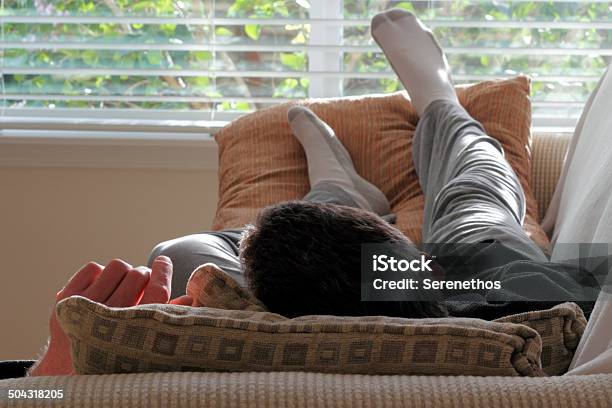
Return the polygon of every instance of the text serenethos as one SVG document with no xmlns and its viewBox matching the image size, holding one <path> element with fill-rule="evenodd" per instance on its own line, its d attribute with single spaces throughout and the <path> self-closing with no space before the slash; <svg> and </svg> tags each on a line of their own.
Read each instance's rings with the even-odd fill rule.
<svg viewBox="0 0 612 408">
<path fill-rule="evenodd" d="M 452 281 L 454 280 L 441 280 L 425 279 L 421 280 L 410 278 L 406 278 L 399 280 L 389 280 L 377 279 L 373 280 L 373 288 L 376 290 L 416 290 L 420 289 L 429 290 L 501 290 L 501 285 L 500 281 L 484 281 L 480 279 L 462 280 Z"/>
</svg>

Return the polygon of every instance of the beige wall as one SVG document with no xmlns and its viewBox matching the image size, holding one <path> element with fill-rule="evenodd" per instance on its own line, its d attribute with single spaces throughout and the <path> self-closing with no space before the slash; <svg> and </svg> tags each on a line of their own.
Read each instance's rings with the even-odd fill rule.
<svg viewBox="0 0 612 408">
<path fill-rule="evenodd" d="M 177 236 L 208 229 L 212 220 L 217 198 L 217 171 L 203 170 L 89 169 L 27 168 L 6 168 L 0 168 L 0 247 L 2 284 L 0 282 L 0 359 L 34 358 L 47 337 L 47 322 L 55 294 L 78 267 L 91 259 L 103 263 L 115 257 L 120 257 L 134 264 L 143 264 L 153 246 L 158 242 Z"/>
</svg>

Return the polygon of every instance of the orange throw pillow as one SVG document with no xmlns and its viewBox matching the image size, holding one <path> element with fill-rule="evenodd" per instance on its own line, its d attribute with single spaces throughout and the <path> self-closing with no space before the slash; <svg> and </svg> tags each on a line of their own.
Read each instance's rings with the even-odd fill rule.
<svg viewBox="0 0 612 408">
<path fill-rule="evenodd" d="M 419 118 L 402 91 L 394 94 L 301 101 L 332 127 L 350 154 L 359 174 L 382 190 L 390 202 L 393 211 L 397 216 L 397 227 L 414 242 L 420 242 L 424 200 L 412 159 L 412 138 Z M 219 201 L 212 229 L 239 228 L 252 221 L 260 208 L 283 201 L 301 199 L 309 190 L 306 158 L 301 146 L 291 133 L 286 117 L 287 109 L 295 103 L 287 103 L 253 113 L 234 121 L 215 135 L 219 148 Z M 523 228 L 539 246 L 547 251 L 549 244 L 548 238 L 539 225 L 537 203 L 530 189 L 530 134 L 531 114 L 529 77 L 520 76 L 513 79 L 483 82 L 473 85 L 456 87 L 460 102 L 474 118 L 481 122 L 488 134 L 501 142 L 507 158 L 521 181 L 527 201 L 527 213 Z"/>
</svg>

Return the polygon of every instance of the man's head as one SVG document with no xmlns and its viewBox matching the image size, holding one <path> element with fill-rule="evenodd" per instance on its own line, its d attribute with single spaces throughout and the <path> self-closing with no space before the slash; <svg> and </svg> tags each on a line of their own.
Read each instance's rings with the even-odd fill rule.
<svg viewBox="0 0 612 408">
<path fill-rule="evenodd" d="M 293 201 L 267 207 L 261 212 L 253 225 L 247 227 L 240 244 L 240 256 L 248 284 L 254 295 L 266 305 L 270 311 L 290 317 L 314 314 L 325 314 L 355 316 L 360 315 L 380 315 L 414 317 L 441 317 L 447 314 L 444 304 L 436 302 L 361 302 L 361 245 L 369 243 L 387 243 L 414 248 L 402 234 L 378 216 L 368 211 L 338 205 Z"/>
</svg>

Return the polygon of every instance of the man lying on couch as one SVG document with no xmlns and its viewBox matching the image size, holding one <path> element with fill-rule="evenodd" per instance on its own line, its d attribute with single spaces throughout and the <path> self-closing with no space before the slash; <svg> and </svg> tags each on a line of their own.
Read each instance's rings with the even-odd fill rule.
<svg viewBox="0 0 612 408">
<path fill-rule="evenodd" d="M 486 134 L 482 126 L 468 114 L 458 102 L 443 53 L 430 31 L 411 13 L 393 9 L 372 19 L 372 32 L 408 92 L 420 118 L 413 141 L 413 159 L 425 197 L 425 214 L 423 230 L 423 250 L 436 258 L 436 264 L 429 276 L 435 280 L 461 274 L 449 260 L 459 252 L 460 259 L 480 268 L 475 274 L 483 280 L 499 280 L 505 289 L 503 298 L 490 291 L 477 291 L 453 298 L 419 299 L 408 302 L 361 302 L 361 252 L 363 244 L 390 243 L 408 258 L 420 258 L 421 251 L 384 219 L 392 219 L 388 201 L 380 190 L 357 174 L 348 153 L 329 127 L 307 108 L 297 106 L 288 111 L 288 120 L 307 157 L 311 190 L 301 201 L 283 203 L 263 209 L 254 224 L 245 229 L 194 235 L 160 245 L 153 251 L 151 268 L 137 267 L 116 259 L 105 266 L 91 263 L 80 269 L 57 295 L 57 301 L 73 295 L 80 295 L 108 305 L 125 307 L 148 303 L 168 303 L 171 294 L 179 294 L 193 269 L 206 262 L 213 262 L 238 281 L 248 287 L 271 311 L 291 317 L 310 314 L 359 315 L 386 315 L 410 317 L 466 316 L 493 319 L 507 314 L 542 308 L 567 300 L 589 300 L 595 290 L 585 297 L 584 288 L 597 288 L 595 280 L 584 270 L 550 263 L 545 255 L 522 229 L 525 207 L 524 193 L 515 173 L 505 159 L 500 144 Z M 51 337 L 46 353 L 31 371 L 31 375 L 58 375 L 72 372 L 68 340 L 53 315 L 50 324 Z M 169 302 L 191 306 L 191 298 L 183 295 Z M 180 284 L 175 292 L 170 289 L 173 272 Z M 459 247 L 453 244 L 478 244 Z"/>
</svg>

